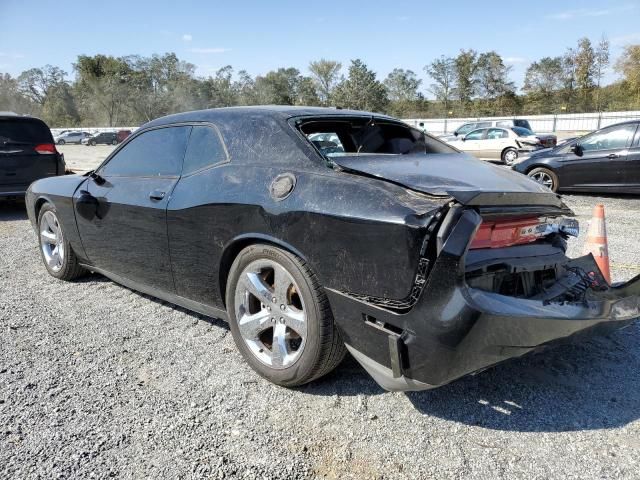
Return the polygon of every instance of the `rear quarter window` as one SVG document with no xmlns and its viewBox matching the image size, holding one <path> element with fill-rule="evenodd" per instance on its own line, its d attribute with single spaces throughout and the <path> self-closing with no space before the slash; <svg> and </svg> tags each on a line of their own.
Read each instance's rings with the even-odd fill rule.
<svg viewBox="0 0 640 480">
<path fill-rule="evenodd" d="M 209 126 L 194 126 L 191 132 L 184 160 L 183 175 L 188 175 L 197 171 L 213 165 L 227 161 L 227 153 L 217 130 Z"/>
<path fill-rule="evenodd" d="M 18 118 L 13 119 L 0 119 L 0 142 L 12 142 L 34 144 L 53 143 L 53 139 L 50 131 L 46 124 L 38 120 Z"/>
</svg>

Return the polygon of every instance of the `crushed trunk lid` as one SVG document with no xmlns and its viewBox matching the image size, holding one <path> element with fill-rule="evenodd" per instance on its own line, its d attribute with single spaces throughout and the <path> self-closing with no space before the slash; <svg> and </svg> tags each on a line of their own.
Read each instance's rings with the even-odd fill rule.
<svg viewBox="0 0 640 480">
<path fill-rule="evenodd" d="M 379 178 L 402 185 L 410 189 L 436 196 L 451 196 L 464 205 L 552 205 L 560 208 L 564 206 L 559 196 L 526 176 L 476 159 L 466 154 L 431 154 L 418 153 L 401 155 L 367 154 L 355 154 L 331 156 L 331 160 L 341 168 L 352 173 L 362 174 Z"/>
</svg>

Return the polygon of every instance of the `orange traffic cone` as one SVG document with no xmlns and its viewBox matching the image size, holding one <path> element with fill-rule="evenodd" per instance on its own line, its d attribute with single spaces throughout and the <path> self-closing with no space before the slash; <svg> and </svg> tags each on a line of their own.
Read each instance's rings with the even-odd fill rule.
<svg viewBox="0 0 640 480">
<path fill-rule="evenodd" d="M 594 207 L 593 217 L 589 225 L 586 242 L 585 242 L 583 254 L 592 254 L 603 276 L 610 285 L 611 283 L 607 237 L 604 210 L 604 206 L 600 203 Z"/>
</svg>

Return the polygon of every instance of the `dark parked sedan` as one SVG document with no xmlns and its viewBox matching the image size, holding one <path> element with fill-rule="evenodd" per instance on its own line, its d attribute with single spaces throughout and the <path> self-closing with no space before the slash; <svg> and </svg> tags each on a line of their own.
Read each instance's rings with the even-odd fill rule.
<svg viewBox="0 0 640 480">
<path fill-rule="evenodd" d="M 65 166 L 63 155 L 58 153 L 49 128 L 41 119 L 11 114 L 13 115 L 0 115 L 0 197 L 23 196 L 29 184 L 38 179 L 52 176 L 65 175 Z"/>
<path fill-rule="evenodd" d="M 552 149 L 541 150 L 522 159 L 512 166 L 514 170 L 527 175 L 554 191 L 571 191 L 629 193 L 640 193 L 640 121 L 631 121 L 610 126 L 573 140 L 563 143 Z"/>
<path fill-rule="evenodd" d="M 566 258 L 567 236 L 577 234 L 571 212 L 557 195 L 527 177 L 477 160 L 390 117 L 358 111 L 298 107 L 245 107 L 184 113 L 161 118 L 141 127 L 94 171 L 86 175 L 37 181 L 27 194 L 27 211 L 37 233 L 44 265 L 52 276 L 70 281 L 88 271 L 102 273 L 118 283 L 198 312 L 228 320 L 235 341 L 244 358 L 259 374 L 280 385 L 297 386 L 321 377 L 339 364 L 347 349 L 386 390 L 418 390 L 441 385 L 499 362 L 593 330 L 601 332 L 625 326 L 639 316 L 640 277 L 622 286 L 608 287 L 591 255 L 575 259 Z M 316 144 L 319 133 L 332 145 Z"/>
<path fill-rule="evenodd" d="M 103 132 L 96 135 L 86 138 L 82 140 L 82 144 L 90 146 L 95 146 L 99 144 L 117 145 L 119 143 L 116 132 Z"/>
</svg>

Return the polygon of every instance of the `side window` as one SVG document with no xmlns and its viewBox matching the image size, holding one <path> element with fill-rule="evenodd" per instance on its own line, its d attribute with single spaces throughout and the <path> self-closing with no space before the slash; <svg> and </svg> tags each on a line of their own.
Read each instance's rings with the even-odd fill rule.
<svg viewBox="0 0 640 480">
<path fill-rule="evenodd" d="M 476 128 L 476 124 L 475 123 L 471 123 L 469 124 L 465 124 L 460 127 L 457 131 L 458 135 L 464 135 L 472 131 Z"/>
<path fill-rule="evenodd" d="M 517 121 L 498 121 L 496 124 L 497 127 L 510 127 L 515 124 L 516 125 L 517 125 Z"/>
<path fill-rule="evenodd" d="M 183 175 L 187 175 L 201 169 L 227 160 L 227 155 L 221 139 L 218 133 L 214 128 L 206 126 L 193 126 L 185 155 L 183 171 Z"/>
<path fill-rule="evenodd" d="M 465 138 L 465 140 L 480 140 L 483 138 L 484 134 L 486 131 L 486 129 L 479 129 L 481 130 L 476 130 L 468 134 Z"/>
<path fill-rule="evenodd" d="M 628 146 L 636 128 L 636 124 L 625 124 L 627 125 L 616 126 L 594 133 L 581 140 L 579 143 L 584 151 L 592 151 L 614 149 L 621 149 Z"/>
<path fill-rule="evenodd" d="M 115 154 L 101 170 L 101 175 L 106 176 L 150 177 L 159 176 L 179 176 L 182 169 L 183 160 L 191 126 L 180 126 L 155 129 L 143 133 L 131 141 Z"/>
<path fill-rule="evenodd" d="M 485 128 L 490 127 L 492 126 L 492 122 L 488 121 L 486 122 L 479 122 L 476 124 L 476 128 Z"/>
<path fill-rule="evenodd" d="M 508 138 L 508 133 L 506 130 L 499 128 L 492 128 L 488 130 L 487 138 L 490 139 L 495 139 Z"/>
</svg>

